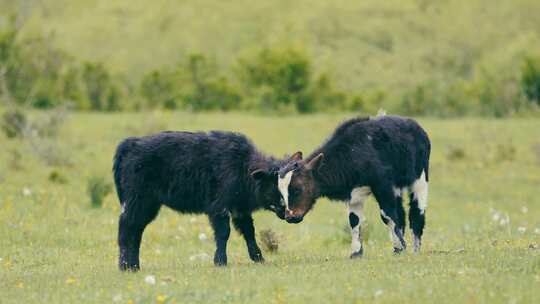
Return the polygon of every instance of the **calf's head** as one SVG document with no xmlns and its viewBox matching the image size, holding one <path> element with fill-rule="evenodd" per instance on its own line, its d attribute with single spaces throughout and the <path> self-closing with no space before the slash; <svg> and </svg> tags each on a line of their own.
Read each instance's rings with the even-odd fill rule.
<svg viewBox="0 0 540 304">
<path fill-rule="evenodd" d="M 285 166 L 281 167 L 278 173 L 278 188 L 281 195 L 282 203 L 285 208 L 285 220 L 289 223 L 299 223 L 307 213 L 313 207 L 318 196 L 318 188 L 315 180 L 313 174 L 320 166 L 324 157 L 322 152 L 307 162 L 301 161 L 301 154 L 299 159 L 290 161 Z"/>
<path fill-rule="evenodd" d="M 257 184 L 255 192 L 256 197 L 258 202 L 264 209 L 272 211 L 281 219 L 285 219 L 285 209 L 280 202 L 281 197 L 278 189 L 276 186 L 278 178 L 277 171 L 273 171 L 265 169 L 255 169 L 251 174 L 252 178 L 256 180 Z"/>
<path fill-rule="evenodd" d="M 256 187 L 255 194 L 259 204 L 263 206 L 264 209 L 272 211 L 281 219 L 286 219 L 286 205 L 278 187 L 279 173 L 277 169 L 272 170 L 267 168 L 259 168 L 251 172 L 252 178 L 256 180 Z M 297 152 L 285 161 L 288 163 L 295 163 L 301 161 L 302 157 L 301 152 Z"/>
</svg>

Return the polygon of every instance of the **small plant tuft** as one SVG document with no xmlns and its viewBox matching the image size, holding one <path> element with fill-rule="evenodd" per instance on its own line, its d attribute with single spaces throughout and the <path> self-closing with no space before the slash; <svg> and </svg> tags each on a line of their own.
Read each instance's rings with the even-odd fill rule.
<svg viewBox="0 0 540 304">
<path fill-rule="evenodd" d="M 269 252 L 277 252 L 279 247 L 279 242 L 277 234 L 272 230 L 270 229 L 264 229 L 259 232 L 261 242 L 264 249 Z"/>
<path fill-rule="evenodd" d="M 3 115 L 2 118 L 1 128 L 8 138 L 20 138 L 24 136 L 24 133 L 27 126 L 27 118 L 25 114 L 22 110 L 18 109 L 7 110 Z"/>
<path fill-rule="evenodd" d="M 99 208 L 102 206 L 104 197 L 111 192 L 112 188 L 111 184 L 106 181 L 104 177 L 98 176 L 93 176 L 88 179 L 87 186 L 87 190 L 90 197 L 91 206 L 95 208 Z"/>
<path fill-rule="evenodd" d="M 48 177 L 48 180 L 54 183 L 61 184 L 66 184 L 68 181 L 66 177 L 60 172 L 56 170 L 52 170 L 54 171 L 51 171 Z"/>
</svg>

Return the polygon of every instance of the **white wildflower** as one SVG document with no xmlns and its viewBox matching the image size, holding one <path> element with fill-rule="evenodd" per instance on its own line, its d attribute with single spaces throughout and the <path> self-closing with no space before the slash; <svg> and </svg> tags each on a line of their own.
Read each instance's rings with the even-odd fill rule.
<svg viewBox="0 0 540 304">
<path fill-rule="evenodd" d="M 499 224 L 502 226 L 508 225 L 510 223 L 510 219 L 508 215 L 504 216 L 506 217 L 500 219 Z"/>
<path fill-rule="evenodd" d="M 204 233 L 200 233 L 198 236 L 199 240 L 202 241 L 207 241 L 208 239 L 207 235 Z"/>
<path fill-rule="evenodd" d="M 32 192 L 28 187 L 24 187 L 22 191 L 23 196 L 27 197 L 31 195 L 32 193 Z"/>
<path fill-rule="evenodd" d="M 119 302 L 123 299 L 122 298 L 121 294 L 118 294 L 113 297 L 113 302 Z"/>
<path fill-rule="evenodd" d="M 540 234 L 540 228 L 535 228 L 534 233 L 536 234 Z"/>
<path fill-rule="evenodd" d="M 147 284 L 154 285 L 156 284 L 156 279 L 154 275 L 150 275 L 146 276 L 144 280 Z"/>
<path fill-rule="evenodd" d="M 524 205 L 521 209 L 521 212 L 525 214 L 526 213 L 528 212 L 528 208 L 525 206 Z"/>
<path fill-rule="evenodd" d="M 374 293 L 374 297 L 378 297 L 382 295 L 383 294 L 383 290 L 381 289 L 377 289 Z"/>
<path fill-rule="evenodd" d="M 518 227 L 517 230 L 517 231 L 521 233 L 525 233 L 527 229 L 526 227 L 520 226 L 522 227 Z"/>
</svg>

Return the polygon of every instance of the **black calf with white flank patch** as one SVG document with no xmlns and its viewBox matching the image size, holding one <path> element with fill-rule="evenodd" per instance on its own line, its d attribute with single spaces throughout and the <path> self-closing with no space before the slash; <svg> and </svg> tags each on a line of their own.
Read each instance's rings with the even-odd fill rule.
<svg viewBox="0 0 540 304">
<path fill-rule="evenodd" d="M 403 237 L 405 225 L 405 211 L 402 204 L 402 197 L 405 190 L 410 192 L 409 220 L 413 235 L 413 246 L 415 251 L 419 251 L 425 222 L 425 212 L 427 201 L 430 142 L 426 133 L 414 120 L 395 116 L 380 116 L 373 118 L 355 118 L 342 123 L 328 140 L 303 161 L 291 161 L 280 168 L 278 186 L 283 198 L 286 211 L 286 220 L 291 223 L 298 223 L 313 206 L 319 197 L 327 197 L 334 200 L 348 201 L 349 215 L 352 237 L 352 258 L 363 254 L 361 225 L 364 219 L 363 210 L 364 202 L 372 193 L 375 197 L 381 210 L 381 219 L 389 228 L 395 252 L 400 252 L 406 248 L 406 243 Z"/>
<path fill-rule="evenodd" d="M 231 216 L 234 227 L 244 236 L 250 258 L 257 263 L 264 260 L 256 241 L 251 212 L 261 209 L 273 210 L 280 218 L 284 218 L 284 209 L 280 203 L 280 194 L 277 188 L 277 168 L 289 160 L 283 161 L 268 157 L 257 151 L 253 144 L 243 135 L 227 132 L 213 131 L 208 133 L 166 132 L 144 137 L 126 139 L 117 148 L 113 167 L 115 184 L 122 209 L 119 221 L 118 243 L 120 252 L 119 263 L 120 270 L 139 270 L 139 251 L 142 235 L 145 228 L 157 215 L 162 204 L 182 213 L 204 213 L 208 215 L 215 236 L 216 246 L 214 261 L 215 265 L 227 265 L 226 247 L 230 232 L 229 220 Z"/>
</svg>

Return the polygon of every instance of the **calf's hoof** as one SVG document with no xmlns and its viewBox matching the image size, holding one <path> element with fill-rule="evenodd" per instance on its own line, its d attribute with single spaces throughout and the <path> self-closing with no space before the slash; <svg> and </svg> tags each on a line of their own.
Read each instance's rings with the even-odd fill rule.
<svg viewBox="0 0 540 304">
<path fill-rule="evenodd" d="M 361 250 L 351 253 L 350 258 L 352 259 L 361 258 L 363 255 L 363 249 L 359 249 Z"/>
<path fill-rule="evenodd" d="M 421 243 L 421 239 L 419 237 L 415 236 L 414 235 L 413 242 L 413 249 L 414 253 L 419 253 L 420 251 Z"/>
<path fill-rule="evenodd" d="M 227 266 L 227 257 L 225 256 L 216 255 L 214 258 L 214 265 L 220 267 Z"/>
<path fill-rule="evenodd" d="M 125 272 L 136 272 L 140 270 L 140 266 L 137 264 L 132 264 L 130 265 L 126 263 L 120 263 L 119 266 L 119 270 Z"/>
<path fill-rule="evenodd" d="M 249 252 L 249 256 L 252 261 L 258 263 L 263 263 L 264 261 L 263 255 L 262 254 L 260 250 L 261 249 L 255 248 L 248 251 Z"/>
<path fill-rule="evenodd" d="M 264 263 L 265 261 L 264 256 L 263 258 L 262 254 L 257 254 L 252 256 L 251 255 L 251 260 L 256 263 Z"/>
<path fill-rule="evenodd" d="M 401 254 L 404 250 L 403 248 L 395 248 L 394 246 L 394 254 L 397 255 Z"/>
</svg>

